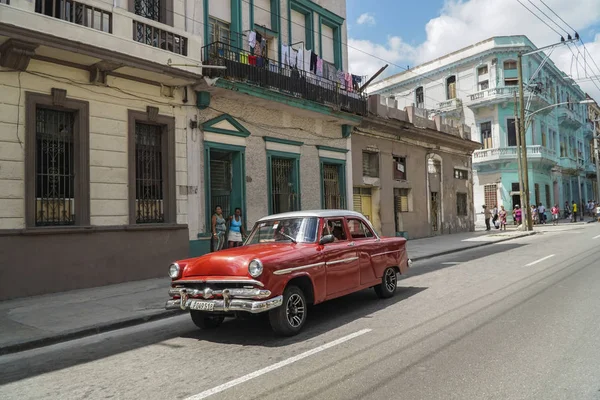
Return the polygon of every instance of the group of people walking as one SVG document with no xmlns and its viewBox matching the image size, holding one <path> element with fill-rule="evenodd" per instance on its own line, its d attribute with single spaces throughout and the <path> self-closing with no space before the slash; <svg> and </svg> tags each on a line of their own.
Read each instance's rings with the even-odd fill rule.
<svg viewBox="0 0 600 400">
<path fill-rule="evenodd" d="M 243 225 L 243 220 L 241 208 L 235 208 L 234 213 L 235 214 L 228 217 L 224 217 L 222 207 L 217 205 L 211 220 L 212 224 L 212 231 L 213 251 L 217 251 L 222 250 L 227 242 L 229 248 L 241 246 L 246 235 Z"/>
</svg>

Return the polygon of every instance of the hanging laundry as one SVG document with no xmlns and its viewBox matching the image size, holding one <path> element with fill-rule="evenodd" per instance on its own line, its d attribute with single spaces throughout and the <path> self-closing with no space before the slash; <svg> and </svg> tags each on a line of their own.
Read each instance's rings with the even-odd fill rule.
<svg viewBox="0 0 600 400">
<path fill-rule="evenodd" d="M 277 62 L 270 60 L 269 63 L 269 71 L 275 73 L 279 72 L 278 71 L 278 66 Z"/>
<path fill-rule="evenodd" d="M 249 64 L 249 58 L 248 60 L 249 55 L 246 53 L 240 53 L 240 62 L 244 64 Z"/>
<path fill-rule="evenodd" d="M 252 50 L 256 45 L 256 33 L 255 31 L 251 31 L 248 36 L 249 46 Z"/>
<path fill-rule="evenodd" d="M 355 91 L 358 91 L 360 89 L 360 85 L 362 82 L 362 76 L 352 75 L 352 80 L 353 86 Z"/>
<path fill-rule="evenodd" d="M 297 63 L 298 51 L 292 48 L 290 48 L 290 67 L 295 68 L 297 67 Z"/>
<path fill-rule="evenodd" d="M 353 82 L 352 81 L 352 76 L 350 73 L 346 72 L 344 75 L 345 81 L 346 90 L 348 91 L 352 91 Z"/>
<path fill-rule="evenodd" d="M 323 60 L 319 57 L 317 57 L 316 64 L 316 75 L 320 77 L 323 77 Z"/>
<path fill-rule="evenodd" d="M 256 63 L 257 67 L 263 68 L 264 66 L 264 58 L 262 57 L 257 57 Z"/>
<path fill-rule="evenodd" d="M 312 51 L 311 50 L 310 67 L 310 71 L 314 73 L 316 73 L 316 65 L 318 57 L 317 54 Z"/>
<path fill-rule="evenodd" d="M 250 55 L 248 58 L 249 60 L 249 64 L 253 66 L 256 66 L 257 60 L 257 56 Z"/>
<path fill-rule="evenodd" d="M 345 78 L 345 74 L 343 71 L 337 70 L 336 71 L 336 82 L 339 82 L 342 87 L 345 88 L 346 83 Z"/>
<path fill-rule="evenodd" d="M 262 43 L 263 39 L 261 34 L 257 32 L 256 33 L 256 44 L 254 52 L 254 55 L 258 56 L 262 56 L 263 54 L 263 50 Z"/>
<path fill-rule="evenodd" d="M 304 50 L 305 49 L 301 48 L 297 50 L 297 61 L 296 66 L 298 69 L 303 71 L 304 69 Z"/>
<path fill-rule="evenodd" d="M 304 65 L 303 69 L 308 72 L 309 70 L 310 72 L 311 54 L 312 54 L 311 50 L 308 50 L 304 49 Z"/>
<path fill-rule="evenodd" d="M 290 50 L 288 46 L 282 44 L 281 47 L 281 54 L 282 66 L 289 66 L 289 52 Z"/>
</svg>

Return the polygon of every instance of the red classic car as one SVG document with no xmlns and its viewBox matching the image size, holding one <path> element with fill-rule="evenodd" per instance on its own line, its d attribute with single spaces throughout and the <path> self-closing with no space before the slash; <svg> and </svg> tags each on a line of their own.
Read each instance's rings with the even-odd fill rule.
<svg viewBox="0 0 600 400">
<path fill-rule="evenodd" d="M 178 261 L 171 265 L 169 271 L 172 282 L 166 309 L 190 310 L 192 321 L 200 328 L 214 328 L 220 325 L 225 317 L 239 314 L 268 312 L 271 325 L 276 333 L 288 336 L 298 333 L 306 322 L 308 305 L 316 304 L 373 286 L 378 297 L 385 298 L 393 296 L 397 287 L 397 274 L 406 272 L 409 265 L 404 238 L 383 238 L 377 234 L 368 220 L 362 214 L 344 210 L 321 210 L 286 213 L 265 217 L 258 221 L 243 246 L 211 253 L 200 257 Z"/>
</svg>

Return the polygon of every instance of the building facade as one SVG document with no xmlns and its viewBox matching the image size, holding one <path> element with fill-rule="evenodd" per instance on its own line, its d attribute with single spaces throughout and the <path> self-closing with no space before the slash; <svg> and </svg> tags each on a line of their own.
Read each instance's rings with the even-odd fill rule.
<svg viewBox="0 0 600 400">
<path fill-rule="evenodd" d="M 596 163 L 596 158 L 600 156 L 600 106 L 594 101 L 593 103 L 588 105 L 588 114 L 589 122 L 593 128 L 593 137 L 589 143 L 589 147 L 590 153 L 587 155 L 596 167 L 592 173 L 589 169 L 588 172 L 588 178 L 592 180 L 592 193 L 589 195 L 588 200 L 592 200 L 596 202 L 600 202 L 600 194 L 598 184 L 597 176 L 600 172 Z M 592 100 L 589 96 L 588 99 Z"/>
<path fill-rule="evenodd" d="M 515 98 L 518 94 L 517 53 L 537 49 L 525 36 L 508 36 L 489 39 L 378 82 L 371 87 L 372 92 L 394 97 L 400 107 L 414 104 L 426 108 L 452 125 L 466 124 L 473 129 L 473 139 L 481 142 L 483 149 L 474 152 L 473 156 L 475 208 L 481 214 L 483 205 L 504 205 L 507 210 L 512 210 L 516 204 L 521 205 L 516 154 L 517 135 Z M 593 127 L 588 120 L 586 105 L 578 103 L 587 97 L 577 85 L 540 52 L 523 58 L 526 109 L 533 113 L 526 132 L 527 152 L 529 163 L 530 200 L 537 203 L 563 205 L 567 201 L 585 202 L 592 193 L 592 181 L 588 174 L 594 166 L 588 156 Z"/>
<path fill-rule="evenodd" d="M 380 232 L 387 236 L 402 235 L 410 239 L 474 230 L 473 188 L 471 162 L 471 156 L 474 150 L 482 148 L 479 143 L 470 140 L 470 127 L 463 125 L 456 128 L 443 124 L 441 117 L 429 119 L 425 110 L 410 106 L 401 111 L 395 102 L 388 105 L 388 100 L 373 94 L 369 99 L 369 116 L 352 132 L 354 210 L 365 214 Z"/>
<path fill-rule="evenodd" d="M 46 293 L 161 276 L 172 260 L 210 252 L 210 218 L 215 205 L 221 205 L 228 216 L 239 206 L 248 225 L 267 213 L 310 208 L 345 208 L 352 195 L 350 130 L 367 110 L 366 98 L 342 83 L 347 80 L 345 1 L 274 0 L 230 1 L 205 0 L 201 2 L 116 0 L 112 7 L 101 1 L 4 0 L 0 2 L 0 191 L 0 299 Z M 329 66 L 330 77 L 298 63 L 299 48 Z M 251 49 L 251 38 L 261 37 L 261 56 Z M 292 68 L 289 54 L 294 54 L 296 62 Z"/>
</svg>

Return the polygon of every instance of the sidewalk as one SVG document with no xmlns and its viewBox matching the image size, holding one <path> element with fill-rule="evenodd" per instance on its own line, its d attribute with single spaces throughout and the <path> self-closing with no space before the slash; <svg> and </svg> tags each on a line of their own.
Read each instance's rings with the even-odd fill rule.
<svg viewBox="0 0 600 400">
<path fill-rule="evenodd" d="M 176 315 L 182 312 L 165 310 L 164 305 L 168 297 L 167 292 L 170 280 L 166 278 L 160 278 L 87 289 L 17 299 L 0 302 L 0 355 L 44 346 Z M 456 234 L 408 241 L 409 256 L 413 261 L 500 242 L 532 234 L 509 228 L 506 232 L 494 231 L 488 232 L 482 231 L 460 234 Z"/>
</svg>

